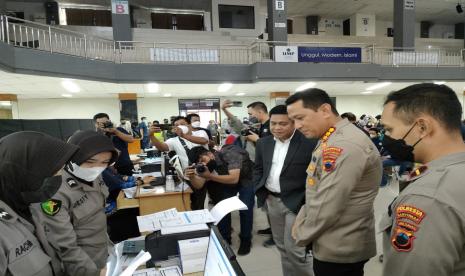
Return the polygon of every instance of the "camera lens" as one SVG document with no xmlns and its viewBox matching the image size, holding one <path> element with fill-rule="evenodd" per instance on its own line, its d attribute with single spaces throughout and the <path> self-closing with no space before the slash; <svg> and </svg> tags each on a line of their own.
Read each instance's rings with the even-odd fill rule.
<svg viewBox="0 0 465 276">
<path fill-rule="evenodd" d="M 206 172 L 206 168 L 207 170 L 206 166 L 202 165 L 204 164 L 198 164 L 200 165 L 196 165 L 196 168 L 195 166 L 197 173 L 198 173 L 200 174 Z"/>
</svg>

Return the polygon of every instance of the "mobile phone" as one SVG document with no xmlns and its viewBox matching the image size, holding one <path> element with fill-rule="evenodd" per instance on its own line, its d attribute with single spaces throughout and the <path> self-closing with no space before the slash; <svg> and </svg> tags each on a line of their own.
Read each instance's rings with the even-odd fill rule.
<svg viewBox="0 0 465 276">
<path fill-rule="evenodd" d="M 242 107 L 242 101 L 232 101 L 232 106 L 235 107 Z"/>
</svg>

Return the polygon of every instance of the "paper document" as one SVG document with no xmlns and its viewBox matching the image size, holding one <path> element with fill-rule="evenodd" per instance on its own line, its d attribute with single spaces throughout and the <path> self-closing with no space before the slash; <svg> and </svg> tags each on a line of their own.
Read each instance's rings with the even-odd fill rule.
<svg viewBox="0 0 465 276">
<path fill-rule="evenodd" d="M 140 233 L 141 232 L 157 231 L 161 229 L 160 220 L 169 220 L 178 217 L 178 213 L 176 209 L 174 208 L 173 208 L 168 210 L 148 215 L 142 216 L 138 216 L 137 219 Z"/>
<path fill-rule="evenodd" d="M 173 266 L 171 267 L 167 267 L 159 269 L 160 274 L 163 276 L 183 276 L 179 267 L 177 266 Z"/>
<path fill-rule="evenodd" d="M 153 268 L 148 268 L 150 269 L 144 269 L 135 271 L 132 275 L 135 276 L 161 276 L 161 274 L 157 269 Z"/>
<path fill-rule="evenodd" d="M 162 177 L 162 173 L 158 171 L 156 171 L 157 172 L 143 173 L 133 174 L 133 176 L 137 178 L 139 177 L 144 178 L 145 176 Z"/>
<path fill-rule="evenodd" d="M 202 224 L 208 223 L 215 222 L 215 220 L 207 209 L 202 209 L 204 210 L 189 211 L 183 212 L 178 212 L 178 216 L 172 219 L 162 220 L 160 222 L 162 228 L 167 227 L 173 227 L 189 225 Z"/>
<path fill-rule="evenodd" d="M 154 158 L 148 158 L 144 159 L 143 163 L 146 164 L 161 164 L 162 160 L 162 158 L 160 157 L 156 157 Z"/>
<path fill-rule="evenodd" d="M 201 237 L 203 238 L 198 238 L 183 240 L 178 241 L 178 245 L 181 259 L 182 267 L 182 271 L 184 274 L 204 271 L 204 269 L 206 258 L 209 241 L 209 237 Z"/>
<path fill-rule="evenodd" d="M 164 235 L 178 233 L 183 233 L 196 231 L 203 230 L 207 230 L 209 229 L 207 224 L 197 224 L 193 225 L 187 225 L 175 227 L 167 227 L 161 228 L 161 234 Z"/>
<path fill-rule="evenodd" d="M 126 198 L 130 199 L 134 198 L 137 190 L 137 186 L 133 187 L 124 189 L 123 190 L 124 193 Z"/>
<path fill-rule="evenodd" d="M 135 258 L 131 264 L 119 275 L 122 276 L 131 276 L 136 270 L 139 266 L 144 265 L 145 265 L 146 262 L 151 259 L 151 256 L 149 252 L 141 251 Z"/>
<path fill-rule="evenodd" d="M 215 221 L 215 225 L 216 225 L 220 222 L 223 217 L 230 213 L 234 211 L 242 210 L 246 210 L 249 208 L 236 196 L 223 200 L 217 204 L 212 208 L 210 212 Z"/>
</svg>

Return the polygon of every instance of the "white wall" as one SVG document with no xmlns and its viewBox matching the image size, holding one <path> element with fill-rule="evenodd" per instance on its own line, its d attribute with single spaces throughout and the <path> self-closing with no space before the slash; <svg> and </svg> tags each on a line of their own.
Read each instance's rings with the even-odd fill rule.
<svg viewBox="0 0 465 276">
<path fill-rule="evenodd" d="M 259 35 L 264 32 L 265 25 L 263 17 L 263 7 L 261 8 L 259 0 L 212 0 L 212 11 L 213 31 L 222 31 L 231 33 L 231 35 L 240 36 L 250 36 L 255 37 Z M 255 29 L 239 29 L 219 28 L 219 17 L 218 6 L 219 4 L 229 5 L 250 6 L 254 6 L 255 20 Z"/>
<path fill-rule="evenodd" d="M 151 29 L 152 28 L 151 11 L 146 9 L 135 9 L 134 12 L 134 18 L 136 22 L 136 28 L 147 28 Z"/>
<path fill-rule="evenodd" d="M 138 107 L 138 111 L 139 117 L 147 117 L 149 121 L 157 120 L 161 121 L 166 118 L 168 120 L 171 116 L 175 116 L 179 115 L 178 102 L 178 98 L 138 98 L 137 103 Z M 227 99 L 235 101 L 243 101 L 243 107 L 232 107 L 231 112 L 240 118 L 248 117 L 247 110 L 246 106 L 253 102 L 257 101 L 261 101 L 265 103 L 270 110 L 272 108 L 270 98 L 268 97 L 224 97 L 220 98 L 221 102 Z M 222 113 L 221 118 L 224 119 L 225 117 L 225 113 Z"/>
<path fill-rule="evenodd" d="M 343 34 L 343 20 L 339 19 L 320 18 L 319 23 L 318 30 L 319 34 L 323 35 L 332 36 L 342 36 Z"/>
<path fill-rule="evenodd" d="M 288 18 L 293 20 L 293 33 L 296 34 L 306 34 L 306 17 L 302 16 L 298 16 L 300 17 L 292 17 Z"/>
<path fill-rule="evenodd" d="M 82 98 L 80 99 L 18 99 L 17 113 L 15 119 L 90 119 L 96 114 L 101 112 L 106 113 L 110 116 L 111 120 L 118 123 L 120 119 L 120 113 L 119 100 L 110 98 L 89 98 L 91 99 Z M 12 113 L 15 117 L 15 112 Z"/>
<path fill-rule="evenodd" d="M 377 20 L 376 23 L 376 29 L 375 33 L 377 37 L 378 36 L 387 37 L 387 28 L 393 28 L 393 22 L 389 21 L 383 21 Z"/>
<path fill-rule="evenodd" d="M 385 96 L 383 95 L 368 95 L 364 96 L 336 96 L 336 108 L 340 114 L 347 112 L 352 112 L 358 117 L 364 114 L 368 115 L 375 116 L 382 113 L 383 103 Z"/>
</svg>

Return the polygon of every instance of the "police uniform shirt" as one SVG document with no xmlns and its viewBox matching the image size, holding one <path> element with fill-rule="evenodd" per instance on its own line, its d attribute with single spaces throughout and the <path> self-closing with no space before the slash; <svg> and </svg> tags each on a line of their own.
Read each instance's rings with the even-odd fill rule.
<svg viewBox="0 0 465 276">
<path fill-rule="evenodd" d="M 53 275 L 51 263 L 51 259 L 43 250 L 39 241 L 34 235 L 34 226 L 24 219 L 19 216 L 1 200 L 0 203 L 0 275 L 29 276 L 29 275 L 48 276 Z"/>
<path fill-rule="evenodd" d="M 107 188 L 100 177 L 95 180 L 92 186 L 80 182 L 70 174 L 64 171 L 62 185 L 58 192 L 48 201 L 41 204 L 39 208 L 35 208 L 36 214 L 42 216 L 45 223 L 45 231 L 50 244 L 56 248 L 61 259 L 64 265 L 65 272 L 70 275 L 99 275 L 100 270 L 105 267 L 108 255 L 108 247 L 111 243 L 108 237 L 105 210 L 105 201 L 108 194 Z"/>
<path fill-rule="evenodd" d="M 400 194 L 390 206 L 389 210 L 384 216 L 380 224 L 380 228 L 383 232 L 384 268 L 384 275 L 407 276 L 454 276 L 465 275 L 465 189 L 464 185 L 465 159 L 465 153 L 455 153 L 430 162 L 427 166 L 420 167 L 412 173 L 412 182 Z"/>
<path fill-rule="evenodd" d="M 320 261 L 339 263 L 354 263 L 364 261 L 376 255 L 374 208 L 373 205 L 381 179 L 382 169 L 380 154 L 370 139 L 346 119 L 345 119 L 340 121 L 322 137 L 313 153 L 312 161 L 307 168 L 306 203 L 301 209 L 296 219 L 295 226 L 296 243 L 301 246 L 312 246 L 314 257 Z"/>
</svg>

